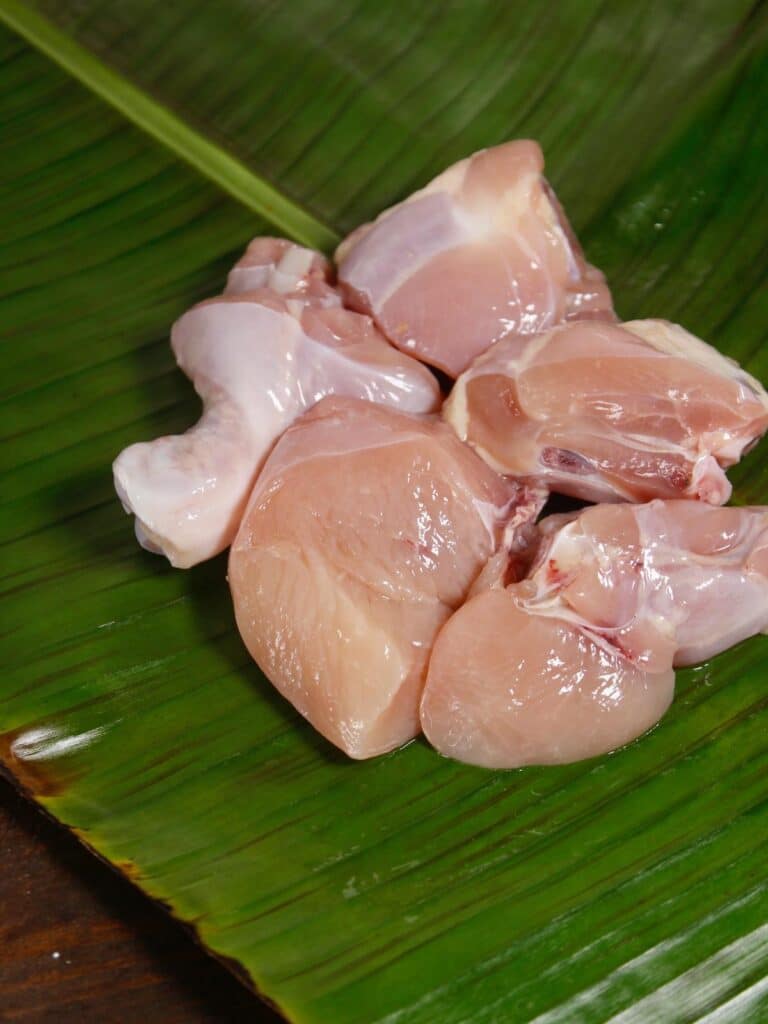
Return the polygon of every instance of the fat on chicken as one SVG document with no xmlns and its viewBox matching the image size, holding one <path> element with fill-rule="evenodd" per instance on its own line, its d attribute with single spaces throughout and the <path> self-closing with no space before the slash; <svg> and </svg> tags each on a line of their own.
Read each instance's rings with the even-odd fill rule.
<svg viewBox="0 0 768 1024">
<path fill-rule="evenodd" d="M 502 338 L 532 335 L 569 319 L 614 318 L 610 294 L 602 274 L 587 263 L 559 202 L 543 176 L 544 160 L 538 143 L 520 139 L 479 152 L 455 164 L 403 202 L 383 212 L 374 222 L 358 228 L 336 249 L 340 286 L 347 306 L 372 315 L 383 332 L 396 346 L 456 378 L 475 357 Z"/>
<path fill-rule="evenodd" d="M 270 455 L 258 479 L 230 552 L 228 573 L 238 627 L 248 650 L 273 684 L 319 732 L 353 758 L 367 758 L 403 745 L 419 732 L 419 704 L 431 648 L 438 630 L 461 604 L 484 563 L 502 546 L 516 550 L 516 532 L 536 517 L 545 495 L 494 473 L 436 417 L 416 417 L 352 398 L 325 398 L 287 430 Z"/>
<path fill-rule="evenodd" d="M 300 246 L 285 239 L 265 236 L 253 239 L 242 256 L 229 273 L 224 294 L 238 294 L 256 289 L 266 288 L 282 295 L 300 297 L 317 305 L 328 306 L 341 306 L 341 298 L 338 291 L 333 285 L 333 270 L 328 260 L 319 252 Z"/>
<path fill-rule="evenodd" d="M 421 720 L 426 737 L 444 755 L 492 768 L 569 762 L 608 752 L 639 736 L 661 719 L 674 694 L 674 667 L 695 664 L 768 627 L 768 508 L 716 508 L 695 502 L 655 500 L 643 505 L 598 505 L 572 515 L 543 520 L 540 543 L 529 578 L 507 586 L 500 572 L 453 616 L 439 633 L 433 652 L 421 706 Z"/>
<path fill-rule="evenodd" d="M 535 478 L 553 490 L 585 500 L 602 501 L 692 498 L 718 505 L 727 501 L 732 491 L 724 472 L 768 429 L 768 396 L 758 381 L 712 347 L 676 325 L 662 320 L 641 320 L 620 324 L 591 322 L 562 325 L 532 339 L 510 338 L 498 343 L 458 378 L 443 413 L 459 435 L 499 472 Z"/>
<path fill-rule="evenodd" d="M 113 467 L 115 486 L 126 510 L 134 515 L 137 538 L 145 548 L 166 555 L 175 567 L 188 568 L 224 550 L 234 537 L 252 484 L 273 443 L 292 421 L 325 395 L 346 394 L 411 412 L 429 412 L 439 407 L 440 389 L 429 369 L 388 345 L 369 317 L 342 309 L 327 281 L 325 260 L 308 250 L 267 239 L 255 241 L 233 273 L 227 294 L 196 305 L 174 324 L 170 340 L 178 364 L 192 382 L 205 407 L 199 422 L 184 434 L 131 445 L 118 456 Z"/>
</svg>

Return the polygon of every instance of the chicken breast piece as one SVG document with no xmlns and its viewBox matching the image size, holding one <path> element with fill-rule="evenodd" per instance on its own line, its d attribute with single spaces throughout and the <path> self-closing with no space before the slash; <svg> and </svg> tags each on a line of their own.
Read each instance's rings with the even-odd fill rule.
<svg viewBox="0 0 768 1024">
<path fill-rule="evenodd" d="M 615 324 L 593 322 L 563 325 L 532 339 L 508 338 L 479 358 L 457 381 L 443 412 L 461 439 L 466 440 L 497 471 L 536 478 L 553 490 L 591 501 L 646 501 L 655 498 L 697 498 L 713 504 L 725 503 L 732 491 L 724 473 L 768 429 L 768 396 L 760 383 L 719 352 L 678 326 L 658 319 Z"/>
<path fill-rule="evenodd" d="M 347 306 L 371 314 L 384 334 L 401 349 L 455 377 L 474 359 L 501 338 L 533 335 L 567 319 L 613 318 L 610 294 L 602 274 L 587 263 L 560 206 L 542 174 L 544 165 L 539 145 L 523 139 L 481 151 L 449 168 L 424 188 L 351 234 L 336 250 L 340 286 Z"/>
<path fill-rule="evenodd" d="M 389 346 L 368 317 L 313 300 L 294 288 L 288 297 L 266 287 L 204 301 L 183 315 L 172 328 L 171 344 L 179 366 L 192 381 L 205 406 L 201 420 L 184 434 L 132 445 L 120 454 L 113 465 L 115 487 L 127 511 L 136 517 L 136 535 L 144 547 L 165 554 L 174 566 L 187 568 L 224 550 L 234 537 L 255 476 L 274 442 L 292 421 L 321 398 L 331 394 L 351 395 L 411 412 L 429 412 L 439 407 L 440 389 L 430 370 Z"/>
<path fill-rule="evenodd" d="M 400 746 L 419 733 L 419 702 L 433 640 L 439 628 L 461 604 L 480 569 L 502 544 L 516 545 L 509 529 L 536 517 L 544 496 L 494 473 L 436 417 L 415 417 L 353 399 L 327 398 L 298 421 L 277 443 L 257 482 L 230 553 L 229 576 L 238 627 L 249 651 L 275 687 L 328 739 L 354 758 L 367 758 Z"/>
<path fill-rule="evenodd" d="M 768 626 L 768 508 L 717 508 L 685 501 L 655 501 L 643 506 L 604 505 L 542 523 L 540 547 L 529 579 L 504 587 L 497 586 L 473 597 L 444 625 L 435 643 L 421 706 L 422 727 L 429 741 L 444 755 L 491 768 L 569 762 L 611 751 L 646 731 L 662 717 L 674 694 L 674 665 L 688 665 L 706 659 Z"/>
</svg>

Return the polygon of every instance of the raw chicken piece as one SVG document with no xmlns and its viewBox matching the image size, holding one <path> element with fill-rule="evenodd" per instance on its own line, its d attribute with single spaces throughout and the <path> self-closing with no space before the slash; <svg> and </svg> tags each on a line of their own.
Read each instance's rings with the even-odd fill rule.
<svg viewBox="0 0 768 1024">
<path fill-rule="evenodd" d="M 529 580 L 477 594 L 441 630 L 434 647 L 421 707 L 422 728 L 432 744 L 445 755 L 493 768 L 510 768 L 533 763 L 561 763 L 605 753 L 638 736 L 660 720 L 675 691 L 673 665 L 688 665 L 706 659 L 768 626 L 768 508 L 716 508 L 687 501 L 656 501 L 641 506 L 604 505 L 542 523 L 542 542 Z"/>
<path fill-rule="evenodd" d="M 529 581 L 533 589 L 523 606 L 532 613 L 568 620 L 644 669 L 654 671 L 701 662 L 768 627 L 768 510 L 761 508 L 713 508 L 697 503 L 657 500 L 645 505 L 606 505 L 590 507 L 573 517 L 556 517 L 541 524 L 542 543 Z"/>
<path fill-rule="evenodd" d="M 444 756 L 493 769 L 509 769 L 526 765 L 566 763 L 601 754 L 625 744 L 655 724 L 668 708 L 674 693 L 674 670 L 650 675 L 565 621 L 527 613 L 521 604 L 528 585 L 524 583 L 474 596 L 455 614 L 437 636 L 421 705 L 421 724 L 428 741 Z"/>
<path fill-rule="evenodd" d="M 520 140 L 481 151 L 449 168 L 421 190 L 350 235 L 338 248 L 339 282 L 347 305 L 372 315 L 385 335 L 400 348 L 456 377 L 481 353 L 501 338 L 533 335 L 567 319 L 614 318 L 609 291 L 601 273 L 588 264 L 556 198 L 543 176 L 543 157 L 537 142 Z"/>
<path fill-rule="evenodd" d="M 348 394 L 412 412 L 428 412 L 438 407 L 440 396 L 437 381 L 425 367 L 389 346 L 368 317 L 298 295 L 298 285 L 288 297 L 266 288 L 211 299 L 194 307 L 175 322 L 170 341 L 179 366 L 193 382 L 205 406 L 201 420 L 184 434 L 133 445 L 123 451 L 113 464 L 115 487 L 127 511 L 136 515 L 136 535 L 145 548 L 165 554 L 174 566 L 187 568 L 227 548 L 237 530 L 246 500 L 260 465 L 276 439 L 297 416 L 328 394 Z"/>
<path fill-rule="evenodd" d="M 239 294 L 261 288 L 267 288 L 287 297 L 300 297 L 313 304 L 325 306 L 341 306 L 341 297 L 332 284 L 332 269 L 328 261 L 321 253 L 297 245 L 286 239 L 267 237 L 257 237 L 251 242 L 242 257 L 229 273 L 224 294 Z"/>
<path fill-rule="evenodd" d="M 485 561 L 504 543 L 515 548 L 514 528 L 536 517 L 544 498 L 542 494 L 494 473 L 436 417 L 414 417 L 353 399 L 327 398 L 297 422 L 279 440 L 258 479 L 230 553 L 229 576 L 238 627 L 251 654 L 275 686 L 327 738 L 355 759 L 377 755 L 407 742 L 419 732 L 418 706 L 432 643 L 439 628 L 460 604 Z"/>
<path fill-rule="evenodd" d="M 536 478 L 554 490 L 590 501 L 644 501 L 654 498 L 697 498 L 716 505 L 725 502 L 732 492 L 722 468 L 732 465 L 768 427 L 768 396 L 760 384 L 732 361 L 679 326 L 660 320 L 643 320 L 620 325 L 595 322 L 563 325 L 533 339 L 510 338 L 498 343 L 457 380 L 443 413 L 458 433 L 497 471 Z"/>
</svg>

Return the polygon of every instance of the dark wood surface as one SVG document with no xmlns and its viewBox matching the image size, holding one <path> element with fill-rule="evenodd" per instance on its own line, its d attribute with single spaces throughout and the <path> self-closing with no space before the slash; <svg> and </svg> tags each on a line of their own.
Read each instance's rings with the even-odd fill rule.
<svg viewBox="0 0 768 1024">
<path fill-rule="evenodd" d="M 19 794 L 6 780 L 0 777 L 0 1021 L 30 1024 L 71 1024 L 85 1022 L 183 1024 L 257 1022 L 261 1024 L 276 1024 L 280 1019 L 246 989 L 221 965 L 208 956 L 170 916 L 81 846 L 77 840 Z"/>
</svg>

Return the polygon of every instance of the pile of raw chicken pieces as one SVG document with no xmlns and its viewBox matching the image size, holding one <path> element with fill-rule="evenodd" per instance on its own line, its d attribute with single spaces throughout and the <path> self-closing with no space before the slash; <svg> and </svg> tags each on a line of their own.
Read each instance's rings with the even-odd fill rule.
<svg viewBox="0 0 768 1024">
<path fill-rule="evenodd" d="M 336 271 L 320 253 L 274 238 L 256 238 L 229 275 L 224 293 L 187 311 L 172 327 L 171 348 L 204 403 L 202 419 L 184 434 L 132 445 L 114 461 L 115 486 L 142 545 L 187 568 L 230 547 L 228 576 L 239 630 L 250 653 L 272 683 L 322 735 L 355 759 L 397 749 L 421 733 L 445 756 L 492 768 L 574 761 L 616 749 L 656 724 L 673 699 L 675 668 L 700 662 L 768 627 L 768 508 L 724 507 L 732 492 L 725 473 L 768 429 L 768 396 L 759 382 L 703 341 L 663 319 L 618 322 L 603 274 L 588 264 L 544 175 L 542 153 L 533 141 L 513 141 L 463 159 L 416 193 L 351 234 L 336 251 Z M 539 517 L 551 492 L 592 503 L 574 512 Z"/>
</svg>

